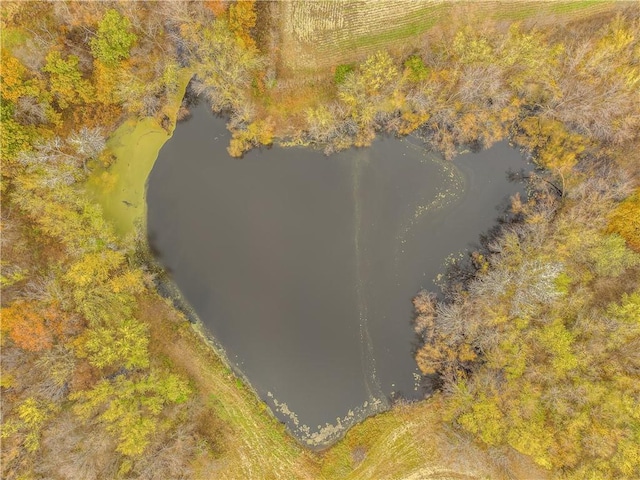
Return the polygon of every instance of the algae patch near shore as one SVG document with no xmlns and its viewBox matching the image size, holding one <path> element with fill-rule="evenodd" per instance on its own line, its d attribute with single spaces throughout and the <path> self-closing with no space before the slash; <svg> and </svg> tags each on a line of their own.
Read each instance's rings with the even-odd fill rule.
<svg viewBox="0 0 640 480">
<path fill-rule="evenodd" d="M 170 123 L 169 131 L 165 130 L 155 117 L 147 117 L 135 120 L 126 120 L 107 140 L 107 149 L 115 159 L 108 168 L 98 167 L 92 173 L 87 183 L 88 192 L 102 207 L 105 218 L 113 224 L 117 234 L 123 238 L 135 232 L 138 227 L 143 225 L 146 214 L 146 203 L 145 199 L 147 179 L 163 145 L 172 135 L 176 122 L 177 114 L 187 86 L 193 73 L 186 69 L 180 74 L 178 87 L 165 108 L 165 114 L 169 117 Z"/>
</svg>

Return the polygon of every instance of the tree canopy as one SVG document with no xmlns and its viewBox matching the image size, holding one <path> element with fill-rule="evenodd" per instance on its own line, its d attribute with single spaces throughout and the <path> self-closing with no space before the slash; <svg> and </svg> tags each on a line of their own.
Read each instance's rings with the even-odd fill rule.
<svg viewBox="0 0 640 480">
<path fill-rule="evenodd" d="M 110 9 L 105 12 L 104 16 L 98 25 L 98 29 L 95 36 L 90 43 L 92 52 L 95 58 L 108 67 L 115 67 L 120 61 L 128 58 L 132 47 L 136 40 L 136 35 L 130 31 L 131 23 L 129 19 L 123 16 L 116 9 Z"/>
</svg>

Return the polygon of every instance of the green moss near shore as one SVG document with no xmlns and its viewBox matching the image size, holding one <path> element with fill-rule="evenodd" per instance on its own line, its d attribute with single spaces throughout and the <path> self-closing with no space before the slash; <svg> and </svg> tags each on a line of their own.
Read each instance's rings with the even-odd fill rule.
<svg viewBox="0 0 640 480">
<path fill-rule="evenodd" d="M 88 192 L 102 207 L 105 218 L 113 224 L 117 234 L 123 238 L 135 234 L 137 227 L 143 230 L 146 219 L 146 191 L 147 179 L 163 145 L 172 136 L 181 102 L 193 72 L 186 69 L 180 73 L 179 85 L 164 110 L 170 121 L 169 131 L 165 130 L 157 119 L 153 117 L 125 121 L 107 140 L 107 151 L 114 159 L 108 167 L 97 167 L 92 173 L 87 183 Z"/>
</svg>

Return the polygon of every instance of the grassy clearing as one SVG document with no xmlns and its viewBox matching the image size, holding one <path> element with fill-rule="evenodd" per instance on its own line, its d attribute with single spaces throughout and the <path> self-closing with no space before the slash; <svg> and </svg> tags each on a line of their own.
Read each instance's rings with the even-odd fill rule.
<svg viewBox="0 0 640 480">
<path fill-rule="evenodd" d="M 26 33 L 21 29 L 12 27 L 3 28 L 2 33 L 0 36 L 0 44 L 2 49 L 10 50 L 15 47 L 19 45 L 23 45 L 28 37 Z"/>
<path fill-rule="evenodd" d="M 395 0 L 378 0 L 342 1 L 320 0 L 313 2 L 282 2 L 278 17 L 282 47 L 279 51 L 279 61 L 282 77 L 297 77 L 322 72 L 338 64 L 356 62 L 380 49 L 407 51 L 425 41 L 432 29 L 439 26 L 447 28 L 457 25 L 474 24 L 489 21 L 509 21 L 532 20 L 538 24 L 572 20 L 585 16 L 604 12 L 621 4 L 607 0 L 547 1 L 538 2 L 514 0 L 503 2 L 453 2 L 429 0 L 409 2 L 399 2 Z"/>
<path fill-rule="evenodd" d="M 103 208 L 105 218 L 113 224 L 118 234 L 122 237 L 132 234 L 138 225 L 142 227 L 146 217 L 146 181 L 161 148 L 171 136 L 175 125 L 177 112 L 192 74 L 190 70 L 183 70 L 180 76 L 178 88 L 171 98 L 165 110 L 172 126 L 170 131 L 165 130 L 155 118 L 149 117 L 137 120 L 129 120 L 122 124 L 111 136 L 107 142 L 107 150 L 115 159 L 108 168 L 99 167 L 94 170 L 87 183 L 87 190 Z"/>
<path fill-rule="evenodd" d="M 393 410 L 368 419 L 352 429 L 343 440 L 325 454 L 323 466 L 323 473 L 326 478 L 368 479 L 373 478 L 404 478 L 422 467 L 438 463 L 439 459 L 434 447 L 435 442 L 422 442 L 425 433 L 434 431 L 437 427 L 437 422 L 431 422 L 433 415 L 425 415 L 425 413 L 434 411 L 432 402 L 423 402 L 422 404 L 406 407 L 397 407 Z"/>
</svg>

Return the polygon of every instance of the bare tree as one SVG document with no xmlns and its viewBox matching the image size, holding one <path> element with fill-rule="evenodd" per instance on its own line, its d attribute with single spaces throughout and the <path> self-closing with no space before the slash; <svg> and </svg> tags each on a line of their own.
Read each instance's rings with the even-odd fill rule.
<svg viewBox="0 0 640 480">
<path fill-rule="evenodd" d="M 80 158 L 84 169 L 87 170 L 87 161 L 96 158 L 104 149 L 106 144 L 104 134 L 100 128 L 92 128 L 82 127 L 80 130 L 72 132 L 72 134 L 68 137 L 67 142 L 75 151 Z"/>
<path fill-rule="evenodd" d="M 47 122 L 46 108 L 44 104 L 40 102 L 35 98 L 30 96 L 19 97 L 16 106 L 14 116 L 20 123 L 27 125 L 43 124 Z"/>
</svg>

